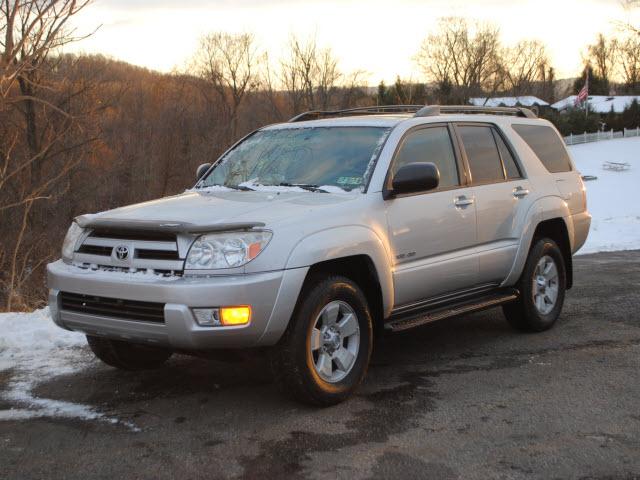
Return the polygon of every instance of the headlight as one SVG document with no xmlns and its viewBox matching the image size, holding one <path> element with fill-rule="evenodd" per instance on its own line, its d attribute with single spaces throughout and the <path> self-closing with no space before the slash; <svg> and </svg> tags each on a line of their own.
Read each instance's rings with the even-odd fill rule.
<svg viewBox="0 0 640 480">
<path fill-rule="evenodd" d="M 77 223 L 73 222 L 68 231 L 65 237 L 62 248 L 62 258 L 66 260 L 71 260 L 77 243 L 84 231 Z"/>
<path fill-rule="evenodd" d="M 235 232 L 203 235 L 197 239 L 191 247 L 186 260 L 186 269 L 224 269 L 242 266 L 254 259 L 266 247 L 273 233 L 266 231 L 257 231 L 255 232 Z"/>
</svg>

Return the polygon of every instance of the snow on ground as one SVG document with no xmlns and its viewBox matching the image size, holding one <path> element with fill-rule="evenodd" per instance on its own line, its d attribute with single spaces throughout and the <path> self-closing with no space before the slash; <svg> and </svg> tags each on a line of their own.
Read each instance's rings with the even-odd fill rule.
<svg viewBox="0 0 640 480">
<path fill-rule="evenodd" d="M 0 313 L 0 372 L 9 373 L 9 379 L 0 393 L 0 399 L 13 406 L 7 409 L 0 409 L 0 420 L 17 420 L 41 417 L 62 417 L 89 420 L 100 420 L 115 424 L 120 423 L 135 431 L 135 426 L 111 417 L 89 406 L 68 402 L 36 397 L 33 393 L 34 388 L 39 384 L 59 376 L 72 374 L 85 368 L 93 363 L 93 359 L 86 350 L 86 341 L 83 334 L 66 331 L 56 326 L 50 318 L 48 307 L 29 313 Z"/>
<path fill-rule="evenodd" d="M 579 253 L 584 254 L 605 251 L 640 249 L 640 203 L 636 192 L 640 187 L 640 137 L 604 141 L 570 146 L 569 150 L 581 174 L 597 176 L 597 180 L 586 181 L 588 208 L 593 217 L 590 232 L 586 243 Z M 625 171 L 613 171 L 602 169 L 605 161 L 629 163 L 631 167 Z"/>
</svg>

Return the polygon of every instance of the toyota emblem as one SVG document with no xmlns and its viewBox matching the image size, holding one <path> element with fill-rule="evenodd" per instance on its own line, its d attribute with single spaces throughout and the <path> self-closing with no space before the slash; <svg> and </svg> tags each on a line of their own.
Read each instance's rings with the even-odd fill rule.
<svg viewBox="0 0 640 480">
<path fill-rule="evenodd" d="M 129 255 L 129 248 L 125 245 L 120 245 L 116 247 L 115 248 L 115 255 L 118 260 L 123 261 L 128 259 Z"/>
</svg>

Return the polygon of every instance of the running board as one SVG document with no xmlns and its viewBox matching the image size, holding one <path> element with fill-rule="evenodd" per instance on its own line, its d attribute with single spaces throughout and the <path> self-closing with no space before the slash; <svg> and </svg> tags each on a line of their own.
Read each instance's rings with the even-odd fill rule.
<svg viewBox="0 0 640 480">
<path fill-rule="evenodd" d="M 507 303 L 516 300 L 519 296 L 519 291 L 515 289 L 508 289 L 508 290 L 481 296 L 451 304 L 441 307 L 420 312 L 394 318 L 385 324 L 385 330 L 392 332 L 397 332 L 406 330 L 439 320 L 463 314 L 482 310 Z"/>
</svg>

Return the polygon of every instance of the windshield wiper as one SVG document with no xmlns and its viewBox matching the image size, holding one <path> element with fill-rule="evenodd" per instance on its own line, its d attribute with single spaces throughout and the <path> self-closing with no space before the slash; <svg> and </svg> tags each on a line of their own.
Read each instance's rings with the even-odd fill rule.
<svg viewBox="0 0 640 480">
<path fill-rule="evenodd" d="M 245 185 L 224 185 L 224 186 L 235 190 L 244 191 L 255 191 L 256 189 L 250 187 Z"/>
<path fill-rule="evenodd" d="M 281 182 L 278 186 L 291 187 L 297 187 L 310 191 L 324 193 L 329 193 L 328 191 L 321 188 L 317 185 L 312 184 L 294 183 Z"/>
<path fill-rule="evenodd" d="M 198 187 L 204 189 L 208 187 L 222 187 L 240 191 L 255 191 L 255 189 L 244 185 L 230 185 L 215 184 L 206 186 L 202 187 Z"/>
</svg>

